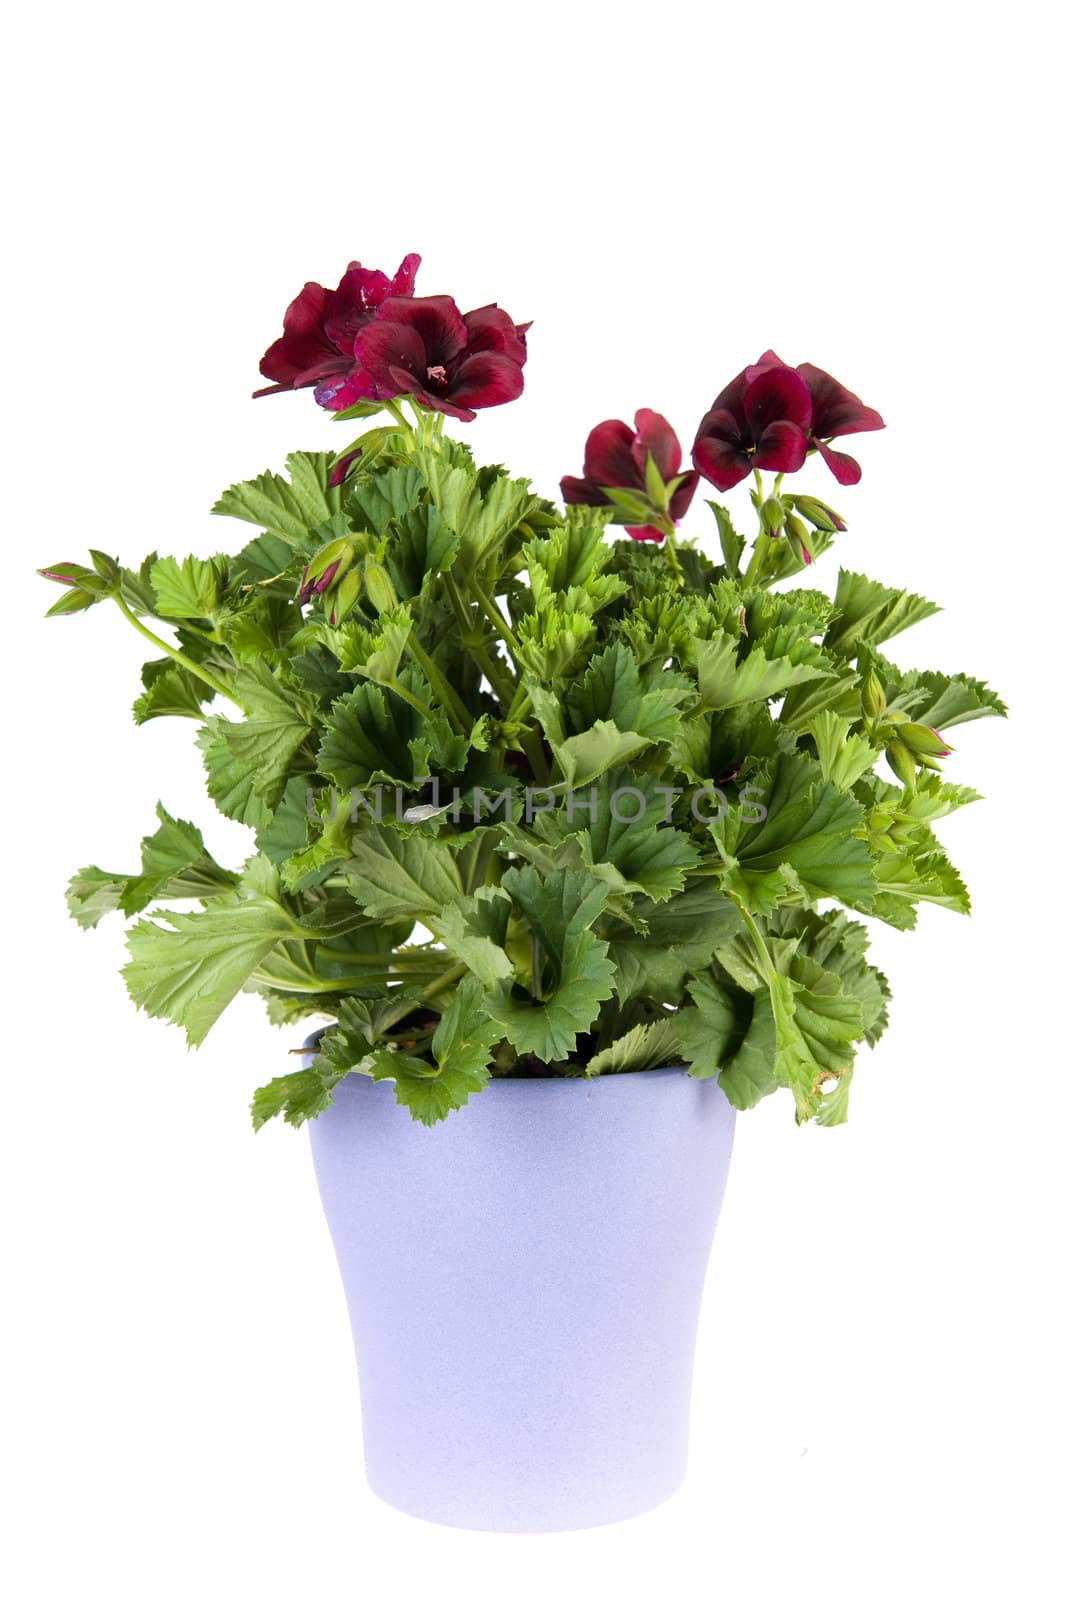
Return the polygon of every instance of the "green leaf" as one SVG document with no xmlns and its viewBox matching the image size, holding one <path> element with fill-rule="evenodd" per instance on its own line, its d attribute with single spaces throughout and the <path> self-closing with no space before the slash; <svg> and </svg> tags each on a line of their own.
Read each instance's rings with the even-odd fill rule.
<svg viewBox="0 0 1065 1600">
<path fill-rule="evenodd" d="M 528 480 L 509 478 L 501 467 L 477 473 L 466 467 L 449 465 L 435 452 L 419 451 L 416 456 L 418 466 L 428 484 L 430 498 L 446 525 L 458 538 L 456 568 L 465 576 L 472 574 L 505 549 L 510 535 L 516 532 L 526 517 L 541 504 L 528 491 Z"/>
<path fill-rule="evenodd" d="M 743 925 L 736 906 L 713 885 L 698 883 L 664 903 L 634 901 L 632 909 L 639 919 L 639 925 L 620 927 L 610 934 L 610 956 L 617 970 L 617 992 L 620 1002 L 642 993 L 662 1003 L 677 1005 L 682 1001 L 686 977 L 706 966 L 716 950 L 730 941 Z"/>
<path fill-rule="evenodd" d="M 418 505 L 411 510 L 390 534 L 384 556 L 385 565 L 400 598 L 406 600 L 418 597 L 436 574 L 448 571 L 453 564 L 458 550 L 458 535 L 444 521 L 434 505 Z"/>
<path fill-rule="evenodd" d="M 692 638 L 688 642 L 686 655 L 697 670 L 701 703 L 710 709 L 722 709 L 771 698 L 798 684 L 825 676 L 831 667 L 816 645 L 801 640 L 779 655 L 768 653 L 766 645 L 756 644 L 740 659 L 740 639 L 722 632 L 709 639 Z"/>
<path fill-rule="evenodd" d="M 695 1078 L 716 1076 L 730 1103 L 739 1109 L 748 1109 L 777 1087 L 775 1068 L 775 1024 L 768 990 L 764 988 L 751 995 L 707 972 L 696 976 L 688 986 L 693 1004 L 680 1010 L 673 1019 L 675 1032 Z"/>
<path fill-rule="evenodd" d="M 853 905 L 870 907 L 875 890 L 871 855 L 858 833 L 864 822 L 864 809 L 850 796 L 821 779 L 817 764 L 799 754 L 785 754 L 778 760 L 761 801 L 768 812 L 765 821 L 743 821 L 743 808 L 730 804 L 721 821 L 709 825 L 727 863 L 726 888 L 738 893 L 752 909 L 768 910 L 795 882 L 814 897 L 827 895 Z"/>
<path fill-rule="evenodd" d="M 931 726 L 940 731 L 965 722 L 986 716 L 1007 716 L 1007 708 L 996 692 L 985 683 L 962 674 L 950 676 L 935 671 L 914 671 L 903 674 L 896 682 L 888 681 L 885 686 L 890 704 L 904 706 L 911 719 Z"/>
<path fill-rule="evenodd" d="M 193 824 L 172 818 L 160 804 L 155 810 L 161 827 L 141 841 L 141 873 L 136 875 L 110 874 L 92 866 L 73 876 L 67 892 L 67 902 L 72 916 L 84 928 L 94 927 L 110 910 L 120 910 L 129 917 L 146 908 L 152 901 L 191 898 L 204 900 L 231 890 L 237 881 L 236 876 L 219 866 L 207 851 L 200 832 Z"/>
<path fill-rule="evenodd" d="M 843 992 L 855 999 L 860 1004 L 863 1036 L 872 1045 L 878 1040 L 887 1024 L 887 1003 L 891 998 L 890 990 L 882 973 L 867 963 L 865 956 L 869 941 L 866 929 L 839 910 L 822 916 L 797 907 L 777 912 L 772 924 L 774 931 L 796 942 L 797 952 L 839 978 Z"/>
<path fill-rule="evenodd" d="M 652 1069 L 678 1060 L 680 1051 L 672 1017 L 665 1017 L 652 1022 L 635 1025 L 593 1056 L 584 1069 L 587 1077 L 623 1072 Z"/>
<path fill-rule="evenodd" d="M 607 945 L 590 931 L 605 902 L 608 886 L 586 873 L 576 871 L 544 877 L 530 866 L 505 871 L 502 883 L 530 930 L 542 967 L 536 987 L 541 996 L 520 992 L 515 982 L 504 983 L 486 997 L 485 1009 L 501 1026 L 519 1054 L 528 1054 L 547 1062 L 564 1059 L 576 1048 L 577 1035 L 593 1025 L 601 1004 L 613 991 L 614 966 L 607 956 Z"/>
<path fill-rule="evenodd" d="M 295 922 L 276 897 L 276 873 L 257 857 L 237 890 L 218 896 L 200 913 L 160 913 L 154 921 L 143 919 L 133 924 L 126 936 L 130 959 L 122 972 L 130 994 L 139 1009 L 184 1027 L 190 1045 L 197 1045 L 280 939 L 292 936 Z"/>
<path fill-rule="evenodd" d="M 368 827 L 352 833 L 349 859 L 343 869 L 353 896 L 371 917 L 393 922 L 408 917 L 423 921 L 435 918 L 444 907 L 463 898 L 462 878 L 453 853 L 446 845 L 426 836 L 402 834 L 392 828 Z"/>
<path fill-rule="evenodd" d="M 875 866 L 876 895 L 872 908 L 873 914 L 897 927 L 912 928 L 916 922 L 915 906 L 922 902 L 935 904 L 962 914 L 970 913 L 971 905 L 966 886 L 930 830 L 918 828 L 907 838 L 905 850 L 879 856 Z"/>
<path fill-rule="evenodd" d="M 608 770 L 628 761 L 638 752 L 646 747 L 650 741 L 640 734 L 622 731 L 612 721 L 597 721 L 586 731 L 565 739 L 554 752 L 567 786 L 571 789 L 578 789 L 602 776 Z"/>
<path fill-rule="evenodd" d="M 810 731 L 816 745 L 818 757 L 824 777 L 842 791 L 851 789 L 859 777 L 875 765 L 878 758 L 878 750 L 859 734 L 851 734 L 849 721 L 825 709 L 810 722 Z"/>
<path fill-rule="evenodd" d="M 470 896 L 446 905 L 433 915 L 433 928 L 436 935 L 459 960 L 463 961 L 485 986 L 511 978 L 514 966 L 503 948 L 511 905 L 510 897 L 501 889 L 481 886 Z"/>
<path fill-rule="evenodd" d="M 345 510 L 354 527 L 385 536 L 394 522 L 403 522 L 420 501 L 426 484 L 416 467 L 407 465 L 394 467 L 356 482 L 345 495 Z"/>
<path fill-rule="evenodd" d="M 409 1108 L 413 1119 L 429 1126 L 466 1104 L 470 1095 L 481 1090 L 490 1078 L 488 1067 L 494 1046 L 502 1036 L 503 1028 L 484 1011 L 484 988 L 472 975 L 462 980 L 434 1032 L 432 1042 L 435 1065 L 403 1052 L 379 1052 L 371 1069 L 375 1079 L 394 1079 L 396 1100 Z"/>
<path fill-rule="evenodd" d="M 699 863 L 699 852 L 686 834 L 664 822 L 669 809 L 665 795 L 656 792 L 654 780 L 621 768 L 579 798 L 569 797 L 564 810 L 539 814 L 534 825 L 535 835 L 557 848 L 575 841 L 577 861 L 615 887 L 659 901 L 679 892 L 688 873 Z M 528 830 L 516 828 L 507 832 L 508 839 L 519 852 Z"/>
<path fill-rule="evenodd" d="M 297 452 L 287 457 L 290 481 L 268 471 L 253 480 L 235 485 L 226 490 L 212 509 L 215 514 L 234 517 L 261 527 L 299 552 L 304 552 L 316 543 L 315 532 L 339 507 L 339 491 L 328 488 L 328 477 L 334 459 L 331 452 Z"/>
<path fill-rule="evenodd" d="M 198 737 L 208 776 L 207 790 L 223 814 L 259 829 L 266 825 L 282 796 L 294 758 L 315 724 L 315 702 L 309 694 L 287 687 L 262 660 L 241 668 L 232 679 L 233 691 L 248 713 L 242 721 L 232 721 L 219 716 L 208 718 Z"/>
<path fill-rule="evenodd" d="M 582 679 L 566 695 L 566 706 L 571 722 L 578 731 L 590 729 L 597 721 L 610 722 L 624 732 L 636 732 L 650 741 L 673 739 L 680 730 L 682 708 L 694 702 L 694 695 L 681 676 L 675 673 L 671 683 L 668 674 L 657 673 L 645 681 L 630 647 L 618 640 L 592 659 Z"/>
<path fill-rule="evenodd" d="M 724 563 L 727 575 L 734 579 L 738 577 L 741 557 L 747 541 L 735 532 L 730 513 L 727 508 L 713 501 L 706 501 L 715 517 Z"/>
<path fill-rule="evenodd" d="M 837 613 L 824 636 L 825 647 L 846 659 L 854 659 L 860 646 L 875 647 L 918 622 L 937 613 L 941 607 L 920 596 L 888 587 L 856 573 L 841 570 L 838 577 L 835 604 Z"/>
<path fill-rule="evenodd" d="M 201 721 L 203 717 L 202 705 L 213 698 L 214 691 L 199 678 L 168 658 L 146 662 L 140 671 L 144 691 L 134 703 L 132 710 L 135 723 L 139 725 L 157 717 L 168 716 L 190 717 Z"/>
<path fill-rule="evenodd" d="M 254 1092 L 251 1109 L 253 1128 L 257 1133 L 271 1118 L 280 1116 L 294 1128 L 317 1116 L 332 1103 L 334 1086 L 346 1075 L 316 1065 L 323 1060 L 320 1054 L 315 1057 L 315 1065 L 276 1078 Z"/>
<path fill-rule="evenodd" d="M 226 563 L 220 558 L 203 561 L 189 555 L 180 564 L 172 557 L 159 558 L 151 568 L 150 580 L 155 596 L 155 614 L 164 617 L 213 619 L 221 608 L 226 582 Z"/>
</svg>

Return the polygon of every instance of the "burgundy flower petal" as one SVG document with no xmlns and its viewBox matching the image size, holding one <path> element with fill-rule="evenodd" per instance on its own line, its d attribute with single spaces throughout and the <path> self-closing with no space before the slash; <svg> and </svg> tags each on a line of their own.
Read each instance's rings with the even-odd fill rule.
<svg viewBox="0 0 1065 1600">
<path fill-rule="evenodd" d="M 392 398 L 403 395 L 409 396 L 425 409 L 436 410 L 462 421 L 474 421 L 476 415 L 475 411 L 455 404 L 440 392 L 430 389 L 415 376 L 408 373 L 405 368 L 396 366 L 390 369 L 383 383 L 378 385 L 378 391 L 383 397 Z"/>
<path fill-rule="evenodd" d="M 453 298 L 443 295 L 420 298 L 393 297 L 384 302 L 372 323 L 360 336 L 360 340 L 373 330 L 378 331 L 384 328 L 403 328 L 415 331 L 425 347 L 428 358 L 426 365 L 449 367 L 467 344 L 466 326 Z"/>
<path fill-rule="evenodd" d="M 404 258 L 391 283 L 391 294 L 394 296 L 411 297 L 413 293 L 416 275 L 421 263 L 421 256 L 416 253 L 409 253 Z"/>
<path fill-rule="evenodd" d="M 689 508 L 699 481 L 699 473 L 695 471 L 687 471 L 671 498 L 669 506 L 669 513 L 675 523 L 680 521 Z"/>
<path fill-rule="evenodd" d="M 882 416 L 876 411 L 864 405 L 858 397 L 823 370 L 804 362 L 797 370 L 809 388 L 812 400 L 812 432 L 820 438 L 830 438 L 851 433 L 880 430 L 885 426 Z"/>
<path fill-rule="evenodd" d="M 337 352 L 322 333 L 321 324 L 331 293 L 318 283 L 308 282 L 286 310 L 283 323 L 283 334 L 268 349 L 260 361 L 259 371 L 279 388 L 289 388 L 315 381 L 303 375 L 325 361 L 336 358 Z"/>
<path fill-rule="evenodd" d="M 392 373 L 402 368 L 412 381 L 421 385 L 431 364 L 424 340 L 416 327 L 387 319 L 385 312 L 389 306 L 412 302 L 390 301 L 378 316 L 360 331 L 355 343 L 355 356 L 358 368 L 372 385 L 379 398 L 388 398 L 413 391 L 403 382 L 396 388 Z"/>
<path fill-rule="evenodd" d="M 743 375 L 748 383 L 752 383 L 759 376 L 765 372 L 777 368 L 783 368 L 791 370 L 785 362 L 771 349 L 767 349 L 758 359 L 759 360 L 746 368 Z"/>
<path fill-rule="evenodd" d="M 664 542 L 665 534 L 660 530 L 648 525 L 640 527 L 626 527 L 626 532 L 636 541 L 660 543 Z"/>
<path fill-rule="evenodd" d="M 745 373 L 741 372 L 723 389 L 713 402 L 708 414 L 724 413 L 731 417 L 737 427 L 744 427 L 743 397 L 748 385 Z"/>
<path fill-rule="evenodd" d="M 783 420 L 796 425 L 804 431 L 809 427 L 812 409 L 810 392 L 803 378 L 792 369 L 778 365 L 760 373 L 748 387 L 743 400 L 744 415 L 756 441 L 760 441 L 763 431 L 773 424 Z"/>
<path fill-rule="evenodd" d="M 805 429 L 792 421 L 782 420 L 771 423 L 760 432 L 759 441 L 752 460 L 753 466 L 776 472 L 790 473 L 800 470 L 807 455 L 807 439 Z"/>
<path fill-rule="evenodd" d="M 483 409 L 508 402 L 520 396 L 525 385 L 521 366 L 505 355 L 491 351 L 482 351 L 461 357 L 448 384 L 446 397 L 457 407 Z"/>
<path fill-rule="evenodd" d="M 607 498 L 600 488 L 589 479 L 567 476 L 560 481 L 560 490 L 563 502 L 567 504 L 601 506 L 609 503 Z"/>
<path fill-rule="evenodd" d="M 744 444 L 744 437 L 733 415 L 726 409 L 715 409 L 708 412 L 700 425 L 692 451 L 693 462 L 699 473 L 721 492 L 727 491 L 748 475 L 751 469 L 751 462 Z"/>
<path fill-rule="evenodd" d="M 329 374 L 316 384 L 314 398 L 322 408 L 332 411 L 341 411 L 363 399 L 379 397 L 373 380 L 362 368 L 352 363 L 351 358 L 345 358 L 344 366 L 339 373 Z"/>
<path fill-rule="evenodd" d="M 840 484 L 850 486 L 859 482 L 862 474 L 859 463 L 849 454 L 833 450 L 821 440 L 815 438 L 813 442 L 828 466 L 833 475 Z"/>
<path fill-rule="evenodd" d="M 357 333 L 373 316 L 377 308 L 391 291 L 391 280 L 382 272 L 365 269 L 357 262 L 352 261 L 330 299 L 330 304 L 322 325 L 325 335 L 339 350 L 348 355 L 352 353 Z"/>
<path fill-rule="evenodd" d="M 636 436 L 632 428 L 619 419 L 609 419 L 592 429 L 586 443 L 584 461 L 584 475 L 599 486 L 645 489 L 645 481 L 633 458 L 633 447 Z"/>
<path fill-rule="evenodd" d="M 682 458 L 682 449 L 677 435 L 664 416 L 648 408 L 636 411 L 636 433 L 632 448 L 632 455 L 642 475 L 645 471 L 647 455 L 651 454 L 664 480 L 668 481 L 675 476 L 679 470 Z"/>
<path fill-rule="evenodd" d="M 510 315 L 493 303 L 466 313 L 464 317 L 467 331 L 467 351 L 471 354 L 483 351 L 492 351 L 505 355 L 520 366 L 524 366 L 527 356 L 525 331 L 531 324 L 515 325 Z"/>
</svg>

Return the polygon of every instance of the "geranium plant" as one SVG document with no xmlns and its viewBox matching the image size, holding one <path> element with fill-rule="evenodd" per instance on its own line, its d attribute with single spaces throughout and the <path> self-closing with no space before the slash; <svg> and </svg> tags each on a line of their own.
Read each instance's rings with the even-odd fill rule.
<svg viewBox="0 0 1065 1600">
<path fill-rule="evenodd" d="M 793 483 L 812 455 L 846 486 L 861 470 L 833 441 L 884 426 L 881 417 L 821 369 L 766 353 L 720 392 L 697 427 L 688 466 L 671 424 L 650 408 L 590 430 L 581 474 L 563 478 L 560 507 L 499 466 L 482 466 L 445 426 L 521 394 L 527 330 L 494 304 L 463 314 L 449 296 L 415 296 L 416 255 L 391 276 L 352 264 L 334 291 L 307 284 L 260 364 L 268 393 L 312 386 L 317 404 L 364 429 L 338 450 L 291 454 L 286 469 L 227 489 L 213 509 L 259 530 L 234 556 L 149 557 L 134 569 L 103 553 L 43 570 L 65 590 L 49 614 L 65 617 L 109 602 L 152 644 L 133 718 L 190 718 L 213 803 L 254 832 L 254 851 L 241 868 L 215 862 L 194 825 L 160 812 L 134 872 L 79 871 L 68 890 L 71 913 L 86 928 L 114 909 L 131 919 L 125 980 L 138 1007 L 183 1026 L 195 1046 L 242 989 L 262 994 L 275 1024 L 316 1016 L 328 1023 L 316 1050 L 254 1094 L 253 1120 L 313 1118 L 348 1072 L 388 1079 L 416 1119 L 432 1123 L 497 1076 L 594 1075 L 685 1063 L 745 1108 L 781 1086 L 794 1096 L 798 1119 L 844 1120 L 857 1046 L 884 1030 L 888 985 L 866 958 L 866 917 L 911 929 L 921 901 L 966 912 L 967 893 L 932 829 L 976 794 L 941 775 L 952 727 L 1005 709 L 988 686 L 967 676 L 896 669 L 882 647 L 937 606 L 845 567 L 832 594 L 794 583 L 846 530 L 839 512 Z M 754 510 L 748 535 L 710 498 L 716 555 L 677 533 L 702 483 L 723 494 L 744 481 Z"/>
</svg>

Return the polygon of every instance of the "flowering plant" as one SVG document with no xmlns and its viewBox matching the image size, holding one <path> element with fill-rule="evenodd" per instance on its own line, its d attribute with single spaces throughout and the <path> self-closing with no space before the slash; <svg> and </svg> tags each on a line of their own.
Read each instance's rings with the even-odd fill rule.
<svg viewBox="0 0 1065 1600">
<path fill-rule="evenodd" d="M 253 1120 L 312 1118 L 351 1071 L 389 1080 L 416 1119 L 435 1122 L 496 1076 L 583 1076 L 684 1064 L 744 1108 L 781 1086 L 794 1096 L 798 1120 L 843 1121 L 858 1043 L 875 1043 L 886 1023 L 887 982 L 866 960 L 867 930 L 850 912 L 910 929 L 921 901 L 967 911 L 967 894 L 932 825 L 977 795 L 941 776 L 948 728 L 1005 709 L 988 686 L 967 676 L 896 669 L 882 648 L 937 606 L 845 568 L 832 594 L 794 584 L 846 529 L 839 512 L 792 482 L 816 454 L 844 486 L 861 473 L 834 440 L 884 426 L 881 417 L 821 369 L 766 353 L 723 388 L 697 427 L 689 466 L 671 424 L 650 408 L 591 429 L 581 475 L 562 479 L 562 509 L 498 466 L 483 467 L 442 425 L 521 394 L 527 329 L 494 304 L 462 314 L 450 296 L 415 296 L 419 257 L 408 255 L 393 278 L 352 263 L 334 291 L 307 284 L 261 363 L 267 394 L 310 386 L 319 405 L 364 430 L 338 450 L 291 454 L 286 469 L 229 488 L 213 509 L 258 531 L 235 555 L 149 557 L 134 569 L 103 553 L 43 569 L 64 591 L 49 614 L 66 616 L 109 602 L 153 645 L 133 717 L 194 720 L 209 794 L 222 813 L 254 831 L 254 852 L 240 869 L 215 862 L 196 827 L 160 811 L 135 872 L 79 871 L 67 898 L 85 928 L 115 909 L 131 919 L 125 980 L 138 1007 L 183 1026 L 195 1046 L 242 989 L 263 995 L 273 1023 L 319 1016 L 329 1024 L 306 1062 L 255 1092 Z M 703 479 L 721 493 L 750 478 L 755 525 L 745 537 L 722 502 L 709 500 L 720 557 L 677 535 Z"/>
</svg>

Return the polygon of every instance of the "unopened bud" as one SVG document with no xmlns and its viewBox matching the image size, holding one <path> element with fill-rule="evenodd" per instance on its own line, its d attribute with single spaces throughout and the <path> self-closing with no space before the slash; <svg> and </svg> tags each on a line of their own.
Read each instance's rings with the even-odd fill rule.
<svg viewBox="0 0 1065 1600">
<path fill-rule="evenodd" d="M 847 526 L 842 518 L 823 502 L 814 497 L 805 495 L 793 495 L 790 500 L 796 511 L 815 527 L 824 532 L 844 532 Z"/>
<path fill-rule="evenodd" d="M 330 626 L 337 626 L 351 610 L 356 603 L 362 591 L 363 583 L 361 570 L 357 568 L 350 571 L 338 586 L 332 599 L 332 607 L 329 614 Z"/>
<path fill-rule="evenodd" d="M 867 719 L 872 722 L 877 722 L 882 718 L 886 709 L 886 698 L 882 683 L 875 673 L 871 672 L 863 684 L 861 694 L 862 709 Z"/>
<path fill-rule="evenodd" d="M 886 753 L 888 762 L 895 774 L 906 787 L 913 788 L 916 784 L 917 771 L 914 757 L 908 748 L 900 741 L 896 740 L 887 746 Z"/>
<path fill-rule="evenodd" d="M 807 542 L 806 530 L 800 519 L 789 511 L 785 518 L 786 533 L 789 545 L 794 555 L 801 560 L 804 565 L 810 565 L 813 559 Z"/>
<path fill-rule="evenodd" d="M 912 722 L 904 722 L 899 726 L 897 736 L 920 765 L 935 767 L 938 760 L 952 753 L 952 749 L 933 727 Z"/>
<path fill-rule="evenodd" d="M 389 614 L 398 606 L 398 597 L 387 570 L 373 558 L 367 558 L 363 567 L 363 574 L 367 596 L 380 614 Z"/>
<path fill-rule="evenodd" d="M 300 605 L 306 604 L 313 596 L 326 594 L 339 583 L 356 558 L 357 546 L 362 547 L 366 541 L 361 536 L 334 540 L 322 546 L 305 566 L 297 599 Z"/>
<path fill-rule="evenodd" d="M 118 566 L 98 552 L 93 552 L 94 568 L 70 562 L 59 562 L 38 570 L 40 576 L 63 586 L 66 591 L 47 612 L 48 616 L 69 614 L 86 609 L 115 593 L 118 577 Z"/>
<path fill-rule="evenodd" d="M 761 519 L 766 530 L 774 536 L 780 533 L 785 524 L 786 514 L 786 509 L 782 501 L 777 496 L 770 496 L 763 504 L 761 508 Z"/>
</svg>

